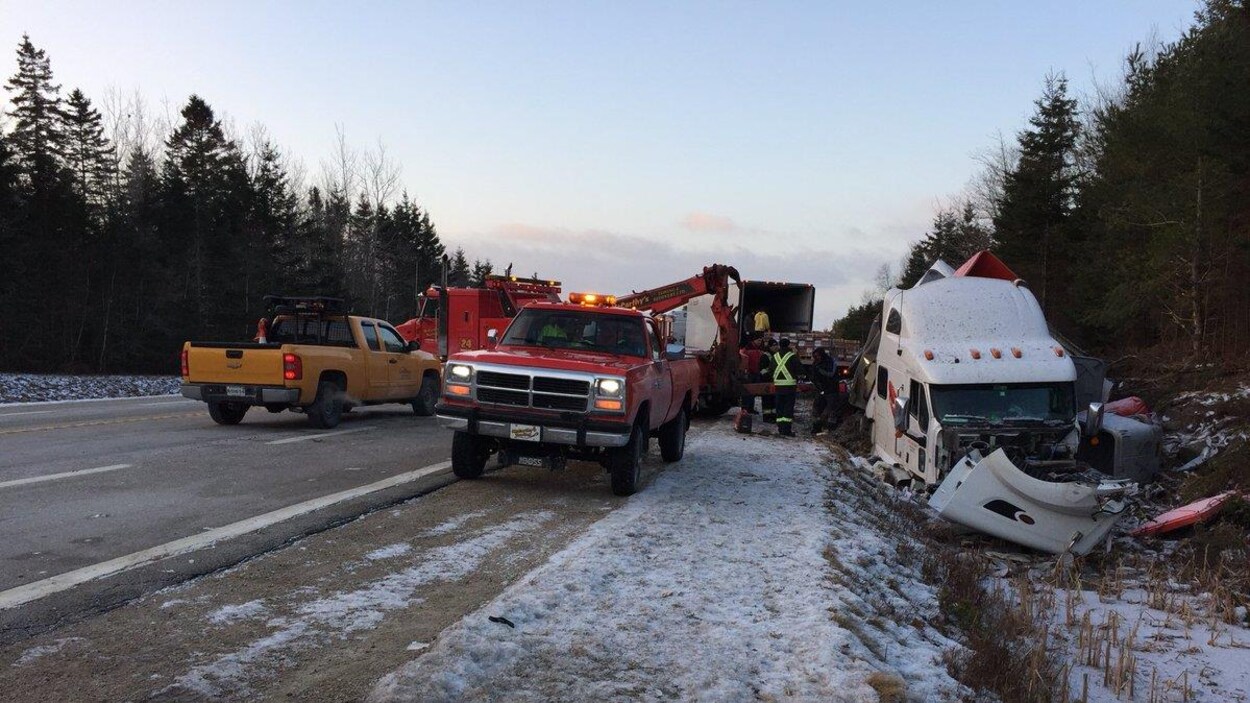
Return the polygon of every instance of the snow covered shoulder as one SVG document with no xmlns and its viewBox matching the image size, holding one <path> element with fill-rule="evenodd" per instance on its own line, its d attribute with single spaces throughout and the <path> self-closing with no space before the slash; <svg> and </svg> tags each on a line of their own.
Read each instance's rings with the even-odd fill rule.
<svg viewBox="0 0 1250 703">
<path fill-rule="evenodd" d="M 693 434 L 683 461 L 666 469 L 650 486 L 492 601 L 447 629 L 416 659 L 379 681 L 370 701 L 538 700 L 773 700 L 850 701 L 878 700 L 883 685 L 916 701 L 957 697 L 962 688 L 948 676 L 939 656 L 954 644 L 923 623 L 936 609 L 936 594 L 915 575 L 888 562 L 901 535 L 884 534 L 879 522 L 858 508 L 857 485 L 822 447 L 808 442 L 733 435 L 723 424 Z M 887 570 L 895 623 L 867 626 L 864 617 L 881 604 L 865 604 L 861 593 L 881 591 L 866 581 L 883 580 Z"/>
<path fill-rule="evenodd" d="M 176 376 L 91 375 L 0 373 L 0 404 L 116 398 L 178 394 L 180 381 Z"/>
</svg>

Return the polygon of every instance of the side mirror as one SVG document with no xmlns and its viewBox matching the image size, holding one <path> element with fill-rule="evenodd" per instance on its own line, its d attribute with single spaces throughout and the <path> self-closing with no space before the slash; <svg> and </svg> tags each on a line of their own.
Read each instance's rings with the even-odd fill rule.
<svg viewBox="0 0 1250 703">
<path fill-rule="evenodd" d="M 685 347 L 679 344 L 671 343 L 666 346 L 666 358 L 671 361 L 680 360 L 685 358 Z"/>
<path fill-rule="evenodd" d="M 419 340 L 412 340 L 407 343 L 406 351 L 410 353 L 421 350 L 421 345 Z"/>
<path fill-rule="evenodd" d="M 1083 433 L 1086 437 L 1094 437 L 1098 435 L 1102 428 L 1104 419 L 1105 407 L 1103 403 L 1095 402 L 1091 402 L 1088 408 L 1084 424 Z"/>
<path fill-rule="evenodd" d="M 498 339 L 498 330 L 494 328 L 490 328 L 487 332 L 487 348 L 493 348 L 497 345 Z"/>
<path fill-rule="evenodd" d="M 900 432 L 906 431 L 908 424 L 909 397 L 904 396 L 900 396 L 895 399 L 892 409 L 895 429 Z"/>
</svg>

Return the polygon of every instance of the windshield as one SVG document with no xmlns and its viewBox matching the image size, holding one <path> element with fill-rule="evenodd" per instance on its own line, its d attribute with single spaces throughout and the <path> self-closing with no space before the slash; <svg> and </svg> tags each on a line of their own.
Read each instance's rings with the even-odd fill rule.
<svg viewBox="0 0 1250 703">
<path fill-rule="evenodd" d="M 1071 422 L 1075 415 L 1074 384 L 1070 382 L 1065 383 L 937 385 L 931 387 L 931 405 L 935 416 L 944 424 L 983 422 L 1040 421 L 1054 424 Z"/>
<path fill-rule="evenodd" d="M 607 352 L 614 354 L 644 357 L 648 354 L 643 321 L 638 317 L 578 311 L 525 308 L 515 318 L 501 341 L 502 345 L 523 345 Z"/>
</svg>

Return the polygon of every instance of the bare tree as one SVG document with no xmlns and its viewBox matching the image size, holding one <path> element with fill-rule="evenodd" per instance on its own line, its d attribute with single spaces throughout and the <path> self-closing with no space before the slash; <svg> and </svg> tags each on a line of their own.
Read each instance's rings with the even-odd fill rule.
<svg viewBox="0 0 1250 703">
<path fill-rule="evenodd" d="M 1013 140 L 1008 140 L 1001 131 L 996 134 L 996 144 L 975 154 L 974 158 L 981 166 L 980 172 L 974 176 L 968 187 L 968 199 L 973 203 L 976 210 L 986 218 L 992 220 L 998 215 L 1008 174 L 1015 169 L 1019 158 L 1018 148 Z"/>
</svg>

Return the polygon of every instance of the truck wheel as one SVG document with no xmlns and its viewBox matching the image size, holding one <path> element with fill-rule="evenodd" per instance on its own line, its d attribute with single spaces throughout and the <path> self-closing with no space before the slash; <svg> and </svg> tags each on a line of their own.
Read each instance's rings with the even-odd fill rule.
<svg viewBox="0 0 1250 703">
<path fill-rule="evenodd" d="M 489 456 L 489 451 L 483 442 L 474 436 L 462 431 L 456 431 L 453 438 L 452 451 L 452 467 L 454 475 L 462 479 L 476 479 L 481 477 Z"/>
<path fill-rule="evenodd" d="M 628 443 L 624 446 L 617 449 L 609 456 L 609 466 L 611 489 L 614 494 L 620 496 L 628 496 L 634 494 L 638 489 L 641 482 L 641 466 L 643 454 L 643 449 L 646 445 L 646 437 L 643 431 L 639 426 L 635 426 Z"/>
<path fill-rule="evenodd" d="M 245 403 L 224 401 L 225 402 L 209 402 L 208 405 L 209 414 L 213 421 L 220 425 L 235 425 L 239 424 L 248 411 L 249 406 Z"/>
<path fill-rule="evenodd" d="M 319 384 L 316 397 L 313 403 L 306 408 L 309 423 L 314 427 L 320 429 L 329 429 L 335 427 L 340 423 L 343 412 L 343 402 L 340 391 L 337 385 L 330 381 L 323 381 Z"/>
<path fill-rule="evenodd" d="M 675 462 L 681 460 L 684 453 L 685 439 L 688 426 L 688 420 L 684 406 L 679 412 L 677 416 L 661 427 L 658 440 L 662 459 L 666 462 Z"/>
<path fill-rule="evenodd" d="M 439 391 L 439 384 L 436 378 L 432 376 L 425 376 L 422 382 L 418 397 L 412 401 L 411 405 L 415 414 L 419 416 L 432 416 L 435 412 L 435 405 L 438 399 Z"/>
</svg>

